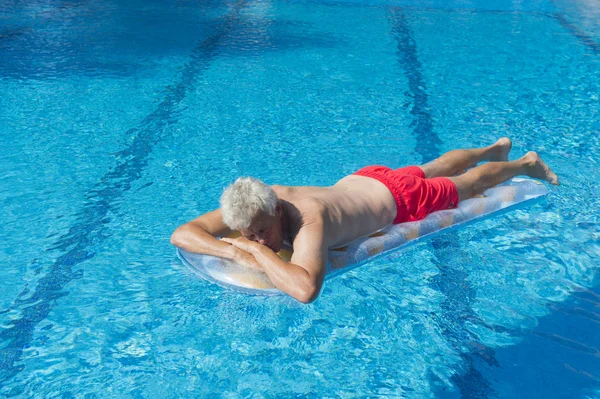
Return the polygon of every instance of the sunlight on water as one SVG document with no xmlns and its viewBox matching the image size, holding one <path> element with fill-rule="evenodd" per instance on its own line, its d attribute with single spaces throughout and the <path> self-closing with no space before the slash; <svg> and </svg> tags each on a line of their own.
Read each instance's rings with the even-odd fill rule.
<svg viewBox="0 0 600 399">
<path fill-rule="evenodd" d="M 169 7 L 159 2 L 114 2 L 100 4 L 85 2 L 29 4 L 18 9 L 13 3 L 0 2 L 0 80 L 0 133 L 4 142 L 0 150 L 0 253 L 5 265 L 0 272 L 0 393 L 8 397 L 102 395 L 137 397 L 458 397 L 551 397 L 594 396 L 598 389 L 597 288 L 597 266 L 600 261 L 600 200 L 596 180 L 600 150 L 597 6 L 592 2 L 427 1 L 290 1 L 180 2 Z M 204 282 L 178 262 L 168 238 L 176 226 L 216 207 L 223 187 L 240 175 L 253 175 L 273 184 L 329 184 L 367 164 L 407 165 L 421 163 L 454 148 L 489 144 L 503 134 L 514 139 L 512 160 L 535 148 L 563 181 L 544 201 L 383 256 L 328 282 L 314 305 L 304 306 L 286 297 L 268 298 L 244 295 Z"/>
</svg>

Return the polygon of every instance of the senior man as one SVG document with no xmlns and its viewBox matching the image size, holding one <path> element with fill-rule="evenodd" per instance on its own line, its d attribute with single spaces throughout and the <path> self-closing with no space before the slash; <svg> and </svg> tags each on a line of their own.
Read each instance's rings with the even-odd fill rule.
<svg viewBox="0 0 600 399">
<path fill-rule="evenodd" d="M 474 196 L 517 175 L 525 175 L 558 185 L 558 178 L 535 152 L 529 152 L 520 159 L 509 162 L 508 157 L 512 144 L 509 138 L 502 138 L 492 145 L 484 148 L 453 150 L 422 166 L 411 166 L 395 170 L 382 166 L 368 166 L 328 187 L 267 185 L 254 178 L 240 178 L 225 190 L 220 201 L 221 207 L 180 226 L 171 236 L 171 243 L 185 250 L 230 259 L 245 266 L 263 271 L 276 287 L 303 303 L 311 302 L 319 295 L 326 272 L 328 250 L 342 246 L 360 237 L 366 236 L 389 225 L 418 220 L 437 210 L 455 208 L 460 201 Z M 289 263 L 276 255 L 285 240 L 293 245 L 293 254 Z M 242 234 L 240 238 L 220 238 L 237 230 Z M 482 161 L 491 161 L 458 175 Z"/>
</svg>

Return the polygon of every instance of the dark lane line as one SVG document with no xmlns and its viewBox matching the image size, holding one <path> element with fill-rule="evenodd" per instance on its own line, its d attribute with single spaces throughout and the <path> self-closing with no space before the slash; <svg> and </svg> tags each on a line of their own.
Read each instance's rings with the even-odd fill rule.
<svg viewBox="0 0 600 399">
<path fill-rule="evenodd" d="M 562 27 L 578 39 L 582 43 L 590 49 L 597 55 L 600 55 L 600 44 L 598 43 L 590 36 L 569 21 L 563 14 L 559 13 L 555 13 L 548 16 L 557 21 Z"/>
<path fill-rule="evenodd" d="M 462 360 L 451 380 L 459 389 L 463 398 L 482 399 L 496 394 L 491 384 L 476 368 L 476 360 L 482 360 L 493 366 L 498 366 L 492 349 L 487 347 L 472 333 L 464 325 L 466 320 L 479 325 L 484 324 L 471 308 L 475 295 L 475 290 L 470 287 L 467 273 L 452 267 L 453 261 L 461 250 L 460 242 L 457 233 L 449 233 L 431 240 L 434 254 L 432 260 L 438 268 L 440 273 L 432 279 L 431 286 L 446 297 L 441 306 L 442 314 L 432 313 L 431 317 L 439 326 L 445 339 Z M 434 121 L 430 111 L 426 85 L 418 55 L 416 44 L 402 9 L 390 9 L 390 16 L 392 27 L 392 32 L 397 42 L 398 62 L 408 81 L 409 91 L 406 95 L 412 100 L 411 114 L 415 120 L 411 123 L 416 141 L 415 151 L 421 155 L 423 163 L 441 156 L 439 146 L 441 142 L 434 129 Z M 464 347 L 477 347 L 477 351 L 464 352 Z"/>
<path fill-rule="evenodd" d="M 432 240 L 433 254 L 432 260 L 439 269 L 439 273 L 431 279 L 431 287 L 443 294 L 445 298 L 441 304 L 442 314 L 431 314 L 450 346 L 455 349 L 462 361 L 454 366 L 456 373 L 450 378 L 461 392 L 461 397 L 467 399 L 477 399 L 497 396 L 497 392 L 493 389 L 492 385 L 478 369 L 477 364 L 485 363 L 491 367 L 498 367 L 499 363 L 496 359 L 494 350 L 482 343 L 478 337 L 464 326 L 468 322 L 496 332 L 505 333 L 510 332 L 502 327 L 486 325 L 472 309 L 472 305 L 476 297 L 476 290 L 471 287 L 468 274 L 459 268 L 455 267 L 456 258 L 467 258 L 469 255 L 464 254 L 457 233 L 452 233 L 437 237 Z M 468 352 L 464 352 L 465 348 L 470 348 Z"/>
<path fill-rule="evenodd" d="M 0 46 L 4 44 L 4 42 L 14 39 L 15 39 L 31 31 L 32 29 L 28 27 L 19 27 L 21 28 L 6 29 L 2 31 L 0 31 Z"/>
<path fill-rule="evenodd" d="M 413 117 L 411 124 L 417 142 L 415 150 L 421 157 L 423 162 L 427 162 L 437 158 L 440 154 L 439 146 L 442 142 L 434 131 L 433 124 L 433 117 L 431 116 L 430 109 L 425 81 L 421 72 L 422 68 L 419 60 L 415 42 L 409 29 L 406 23 L 404 14 L 399 9 L 392 9 L 390 12 L 393 25 L 393 35 L 397 42 L 397 51 L 398 61 L 403 70 L 409 86 L 409 91 L 405 92 L 405 97 L 412 102 L 410 113 Z"/>
<path fill-rule="evenodd" d="M 550 16 L 549 12 L 530 10 L 532 11 L 516 10 L 489 9 L 463 8 L 446 8 L 426 6 L 409 6 L 398 4 L 399 5 L 389 4 L 393 2 L 382 2 L 374 4 L 368 4 L 351 1 L 337 0 L 304 0 L 301 4 L 314 4 L 338 7 L 359 8 L 378 8 L 387 10 L 394 9 L 400 9 L 404 12 L 436 12 L 450 14 L 497 14 L 518 15 L 541 16 Z M 279 0 L 288 3 L 298 4 L 299 0 Z"/>
<path fill-rule="evenodd" d="M 171 125 L 177 121 L 177 107 L 218 53 L 220 44 L 224 37 L 236 27 L 240 18 L 240 12 L 248 0 L 240 0 L 232 6 L 232 11 L 227 15 L 219 19 L 213 28 L 215 33 L 211 36 L 199 42 L 192 52 L 189 61 L 184 65 L 178 82 L 166 88 L 166 96 L 153 112 L 146 117 L 138 126 L 126 132 L 125 137 L 134 136 L 132 143 L 117 154 L 118 163 L 86 194 L 87 200 L 67 233 L 59 238 L 52 249 L 65 251 L 54 263 L 47 274 L 41 278 L 32 293 L 25 289 L 18 295 L 13 304 L 12 309 L 23 307 L 19 318 L 7 322 L 7 326 L 0 331 L 0 342 L 5 345 L 0 351 L 0 386 L 24 369 L 24 365 L 16 365 L 21 359 L 23 352 L 31 343 L 36 326 L 47 317 L 56 304 L 56 300 L 68 294 L 64 289 L 66 285 L 83 274 L 82 270 L 73 270 L 74 266 L 78 265 L 95 256 L 94 247 L 105 241 L 112 234 L 106 229 L 110 219 L 109 214 L 116 214 L 125 192 L 131 188 L 132 183 L 141 178 L 144 169 L 149 161 L 149 155 L 156 144 L 165 138 Z"/>
</svg>

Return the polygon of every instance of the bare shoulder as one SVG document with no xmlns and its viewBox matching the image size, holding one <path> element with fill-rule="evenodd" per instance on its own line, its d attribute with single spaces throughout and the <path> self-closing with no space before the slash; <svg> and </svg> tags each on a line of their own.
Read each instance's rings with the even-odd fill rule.
<svg viewBox="0 0 600 399">
<path fill-rule="evenodd" d="M 312 186 L 293 186 L 273 185 L 269 187 L 271 187 L 275 192 L 278 198 L 286 200 L 291 202 L 306 198 L 317 197 L 329 189 L 328 187 Z"/>
<path fill-rule="evenodd" d="M 294 204 L 297 208 L 302 216 L 305 225 L 307 224 L 322 223 L 325 213 L 327 209 L 326 204 L 323 200 L 316 198 L 310 197 L 307 197 L 294 201 Z"/>
<path fill-rule="evenodd" d="M 279 185 L 271 185 L 270 187 L 276 192 L 283 190 L 287 188 L 287 186 Z"/>
<path fill-rule="evenodd" d="M 293 240 L 293 245 L 294 251 L 292 257 L 292 262 L 296 264 L 301 265 L 310 272 L 315 272 L 321 275 L 325 269 L 327 258 L 327 239 L 324 215 L 324 206 L 321 201 L 315 199 L 305 198 L 300 201 L 296 206 L 302 215 L 302 220 Z"/>
<path fill-rule="evenodd" d="M 289 232 L 295 248 L 296 240 L 315 230 L 322 230 L 324 224 L 325 206 L 321 200 L 308 197 L 303 197 L 305 198 L 296 199 L 292 201 L 287 201 L 285 207 L 288 217 L 289 223 Z"/>
</svg>

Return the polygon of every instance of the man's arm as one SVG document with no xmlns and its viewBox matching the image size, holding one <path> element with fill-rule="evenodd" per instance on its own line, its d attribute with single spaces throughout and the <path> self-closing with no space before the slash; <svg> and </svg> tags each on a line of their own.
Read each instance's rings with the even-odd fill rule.
<svg viewBox="0 0 600 399">
<path fill-rule="evenodd" d="M 258 263 L 253 259 L 251 255 L 231 245 L 229 245 L 215 238 L 216 237 L 226 235 L 232 232 L 222 221 L 221 209 L 207 213 L 177 228 L 172 235 L 170 240 L 172 244 L 187 251 L 197 253 L 205 254 L 233 260 L 243 265 L 251 268 L 260 270 Z"/>
<path fill-rule="evenodd" d="M 301 228 L 294 241 L 294 252 L 290 262 L 286 262 L 269 248 L 265 246 L 244 238 L 230 239 L 224 238 L 223 241 L 230 243 L 234 246 L 253 255 L 260 266 L 277 288 L 305 304 L 314 301 L 319 295 L 325 276 L 327 260 L 327 247 L 322 223 L 314 223 Z"/>
</svg>

